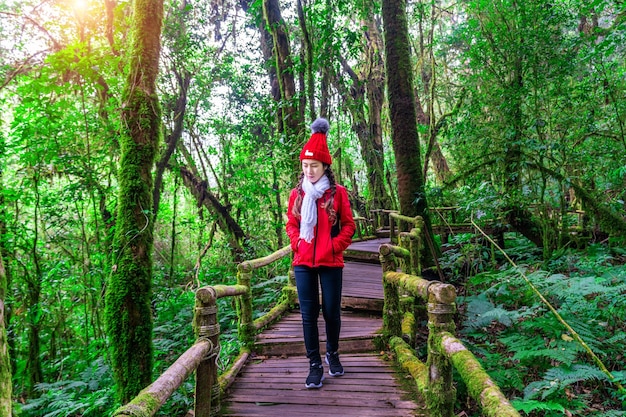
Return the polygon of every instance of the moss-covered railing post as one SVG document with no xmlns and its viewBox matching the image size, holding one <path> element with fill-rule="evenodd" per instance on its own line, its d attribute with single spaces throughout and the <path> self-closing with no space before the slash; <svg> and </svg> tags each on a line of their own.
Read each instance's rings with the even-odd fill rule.
<svg viewBox="0 0 626 417">
<path fill-rule="evenodd" d="M 409 233 L 403 232 L 399 234 L 399 240 L 403 247 L 392 244 L 383 244 L 378 248 L 383 271 L 384 306 L 383 311 L 383 332 L 396 356 L 399 365 L 414 378 L 418 391 L 426 404 L 429 417 L 453 417 L 456 398 L 456 391 L 453 384 L 453 370 L 457 370 L 467 387 L 469 395 L 478 402 L 484 415 L 488 417 L 519 417 L 519 413 L 511 405 L 494 382 L 488 376 L 472 353 L 463 346 L 462 342 L 454 337 L 455 325 L 453 318 L 456 311 L 456 291 L 454 286 L 436 281 L 428 281 L 414 274 L 421 264 L 415 264 L 413 260 L 419 260 L 421 247 L 421 218 L 408 218 L 392 211 L 389 218 L 411 223 L 416 226 Z M 428 356 L 425 364 L 417 358 L 414 345 L 417 321 L 424 313 L 425 309 L 427 313 L 429 334 L 427 344 Z M 408 271 L 397 273 L 397 260 L 402 260 Z"/>
<path fill-rule="evenodd" d="M 421 262 L 423 246 L 422 235 L 424 228 L 424 222 L 422 218 L 418 216 L 414 220 L 415 227 L 410 231 L 410 244 L 409 248 L 411 255 L 411 274 L 421 276 Z"/>
<path fill-rule="evenodd" d="M 429 390 L 426 396 L 426 403 L 432 417 L 452 417 L 454 413 L 454 405 L 456 398 L 456 391 L 453 384 L 453 366 L 449 357 L 440 349 L 440 340 L 444 331 L 454 335 L 455 327 L 453 316 L 456 310 L 456 291 L 453 285 L 431 281 L 427 288 L 428 306 L 428 325 L 429 329 L 428 344 L 428 358 L 426 364 L 428 368 L 428 382 Z"/>
<path fill-rule="evenodd" d="M 383 314 L 383 333 L 386 337 L 397 336 L 401 336 L 401 325 L 402 315 L 400 307 L 400 301 L 398 287 L 396 282 L 384 279 L 386 272 L 395 272 L 397 268 L 396 259 L 396 255 L 401 256 L 408 256 L 408 251 L 399 247 L 387 244 L 382 244 L 379 249 L 380 258 L 383 274 L 383 289 L 384 293 Z"/>
<path fill-rule="evenodd" d="M 248 288 L 247 293 L 238 298 L 236 305 L 238 310 L 238 333 L 239 339 L 245 347 L 249 347 L 253 343 L 254 335 L 253 321 L 252 318 L 253 312 L 251 286 L 252 273 L 254 269 L 253 265 L 248 260 L 237 265 L 237 284 Z"/>
<path fill-rule="evenodd" d="M 220 387 L 218 381 L 218 376 L 217 361 L 219 357 L 219 338 L 220 328 L 217 319 L 217 295 L 215 289 L 211 287 L 204 287 L 197 290 L 194 317 L 194 332 L 198 340 L 207 340 L 211 343 L 212 348 L 199 364 L 196 370 L 195 403 L 195 417 L 209 417 L 218 416 L 220 409 Z"/>
<path fill-rule="evenodd" d="M 411 270 L 411 264 L 410 241 L 410 237 L 408 233 L 402 232 L 398 234 L 398 245 L 405 250 L 408 256 L 404 257 L 400 257 L 400 261 L 398 265 L 402 271 L 408 274 L 412 273 Z"/>
<path fill-rule="evenodd" d="M 383 311 L 383 334 L 388 338 L 395 335 L 399 335 L 401 330 L 400 326 L 399 309 L 399 300 L 397 288 L 395 284 L 383 279 L 383 292 L 384 296 Z M 383 277 L 387 271 L 396 271 L 396 263 L 392 253 L 390 245 L 382 245 L 379 249 L 380 262 L 382 267 Z"/>
<path fill-rule="evenodd" d="M 391 243 L 397 244 L 399 243 L 397 238 L 396 237 L 396 233 L 395 222 L 394 218 L 390 212 L 389 217 L 389 221 L 390 239 Z"/>
</svg>

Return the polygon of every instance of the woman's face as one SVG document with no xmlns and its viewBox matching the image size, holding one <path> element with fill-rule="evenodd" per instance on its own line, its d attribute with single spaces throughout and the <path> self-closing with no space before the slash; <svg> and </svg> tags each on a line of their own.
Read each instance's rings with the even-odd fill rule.
<svg viewBox="0 0 626 417">
<path fill-rule="evenodd" d="M 325 174 L 325 169 L 324 165 L 321 161 L 310 159 L 302 159 L 302 169 L 305 176 L 311 183 L 315 183 Z"/>
</svg>

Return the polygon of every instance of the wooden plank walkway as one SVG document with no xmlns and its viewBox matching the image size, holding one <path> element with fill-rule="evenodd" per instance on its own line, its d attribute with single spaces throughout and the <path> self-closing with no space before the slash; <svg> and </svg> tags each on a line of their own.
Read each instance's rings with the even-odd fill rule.
<svg viewBox="0 0 626 417">
<path fill-rule="evenodd" d="M 284 358 L 262 358 L 251 362 L 239 374 L 222 412 L 221 416 L 253 416 L 257 417 L 268 416 L 278 417 L 283 416 L 339 416 L 343 417 L 358 416 L 376 416 L 387 417 L 420 415 L 416 405 L 402 388 L 391 366 L 382 356 L 374 354 L 348 354 L 341 357 L 346 372 L 344 376 L 334 377 L 326 375 L 321 389 L 306 389 L 304 384 L 308 371 L 308 360 L 303 357 Z"/>
<path fill-rule="evenodd" d="M 372 262 L 375 257 L 367 256 L 377 252 L 380 244 L 389 242 L 388 238 L 353 243 L 348 251 L 366 253 L 364 262 L 347 262 L 344 270 L 342 324 L 340 343 L 341 360 L 346 373 L 340 377 L 331 377 L 327 373 L 329 367 L 325 366 L 326 377 L 321 389 L 306 389 L 304 384 L 308 371 L 308 360 L 305 355 L 300 314 L 298 310 L 292 311 L 256 337 L 255 351 L 251 359 L 237 376 L 222 404 L 222 416 L 254 417 L 309 416 L 332 415 L 345 417 L 356 416 L 382 416 L 387 417 L 424 415 L 421 406 L 411 399 L 412 392 L 403 387 L 400 381 L 401 377 L 386 358 L 375 350 L 374 338 L 379 336 L 382 325 L 382 307 L 383 295 L 381 266 Z M 321 350 L 324 355 L 326 337 L 323 319 L 320 314 L 319 326 Z"/>
<path fill-rule="evenodd" d="M 283 356 L 302 355 L 305 351 L 303 340 L 303 334 L 301 318 L 299 310 L 295 310 L 284 317 L 256 337 L 255 344 L 256 353 L 268 356 Z M 340 337 L 340 352 L 344 353 L 351 352 L 370 352 L 374 350 L 373 338 L 380 334 L 382 326 L 382 319 L 380 315 L 362 313 L 351 311 L 342 311 L 342 325 Z M 326 335 L 324 321 L 320 314 L 318 326 L 322 350 L 325 345 Z"/>
</svg>

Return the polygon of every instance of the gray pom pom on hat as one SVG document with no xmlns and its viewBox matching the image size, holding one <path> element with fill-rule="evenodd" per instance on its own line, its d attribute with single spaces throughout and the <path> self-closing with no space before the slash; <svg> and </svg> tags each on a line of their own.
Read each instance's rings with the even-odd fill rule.
<svg viewBox="0 0 626 417">
<path fill-rule="evenodd" d="M 329 129 L 329 123 L 327 119 L 323 118 L 317 118 L 311 125 L 311 129 L 313 133 L 327 133 Z"/>
</svg>

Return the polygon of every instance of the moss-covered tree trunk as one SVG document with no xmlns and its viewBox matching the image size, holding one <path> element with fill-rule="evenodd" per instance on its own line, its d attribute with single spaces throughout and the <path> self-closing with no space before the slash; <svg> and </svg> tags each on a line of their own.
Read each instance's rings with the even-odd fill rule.
<svg viewBox="0 0 626 417">
<path fill-rule="evenodd" d="M 7 329 L 9 322 L 9 316 L 5 303 L 7 291 L 10 283 L 10 276 L 4 264 L 4 260 L 6 252 L 6 245 L 3 237 L 6 236 L 6 226 L 4 212 L 4 195 L 1 188 L 3 183 L 2 178 L 2 172 L 0 169 L 0 416 L 12 417 L 12 382 L 11 345 L 7 335 Z M 5 151 L 4 137 L 0 134 L 0 157 L 4 157 Z"/>
<path fill-rule="evenodd" d="M 12 417 L 12 376 L 9 353 L 5 317 L 5 306 L 4 301 L 6 297 L 7 283 L 7 278 L 3 261 L 2 255 L 0 252 L 0 416 Z"/>
<path fill-rule="evenodd" d="M 302 113 L 298 111 L 298 104 L 295 98 L 295 79 L 287 28 L 281 14 L 279 0 L 263 0 L 264 25 L 260 30 L 270 32 L 272 40 L 271 58 L 276 69 L 276 79 L 279 94 L 273 96 L 280 99 L 277 108 L 277 121 L 278 131 L 284 138 L 284 142 L 289 144 L 289 149 L 293 149 L 294 173 L 300 173 L 299 152 L 306 139 L 303 134 L 304 123 Z"/>
<path fill-rule="evenodd" d="M 432 236 L 428 207 L 425 193 L 418 134 L 417 128 L 415 103 L 406 10 L 406 2 L 402 0 L 387 0 L 382 3 L 382 10 L 385 39 L 386 73 L 388 96 L 392 132 L 392 141 L 396 164 L 399 203 L 401 214 L 412 217 L 418 215 L 423 217 L 428 235 Z M 432 257 L 427 256 L 423 259 L 425 267 L 432 265 Z"/>
<path fill-rule="evenodd" d="M 115 237 L 113 245 L 112 270 L 106 293 L 106 324 L 110 343 L 112 364 L 120 401 L 126 403 L 151 382 L 153 361 L 151 299 L 153 228 L 152 201 L 153 181 L 152 172 L 157 147 L 161 137 L 161 113 L 156 88 L 163 10 L 162 0 L 135 0 L 131 28 L 131 44 L 129 48 L 130 70 L 123 95 L 122 126 L 124 127 L 120 137 L 121 155 L 118 176 L 119 190 Z"/>
<path fill-rule="evenodd" d="M 505 150 L 505 155 L 501 172 L 504 176 L 504 192 L 508 196 L 507 204 L 504 209 L 507 214 L 507 221 L 512 227 L 538 246 L 543 247 L 543 239 L 540 225 L 533 220 L 530 211 L 525 207 L 522 189 L 522 151 L 520 145 L 523 141 L 523 121 L 522 100 L 524 79 L 521 58 L 517 56 L 511 71 L 511 81 L 507 86 L 507 102 L 503 107 L 509 125 L 513 130 L 509 135 Z"/>
<path fill-rule="evenodd" d="M 366 7 L 367 18 L 361 23 L 363 27 L 368 29 L 364 32 L 364 55 L 360 63 L 364 71 L 358 73 L 350 66 L 346 59 L 341 58 L 342 67 L 352 80 L 352 84 L 349 89 L 345 87 L 343 82 L 335 76 L 335 86 L 348 101 L 348 107 L 353 119 L 353 129 L 357 135 L 361 148 L 361 155 L 366 165 L 369 193 L 369 208 L 378 209 L 392 209 L 392 201 L 385 186 L 384 153 L 382 135 L 382 126 L 381 117 L 384 100 L 385 77 L 384 70 L 384 63 L 382 55 L 383 42 L 374 18 L 374 5 L 369 2 Z"/>
<path fill-rule="evenodd" d="M 382 52 L 384 47 L 382 38 L 371 9 L 366 23 L 367 29 L 367 38 L 371 41 L 367 46 L 367 56 L 370 63 L 369 67 L 370 71 L 366 83 L 366 92 L 368 105 L 369 137 L 371 146 L 367 155 L 366 161 L 372 173 L 368 177 L 369 185 L 372 190 L 372 202 L 373 208 L 379 208 L 392 209 L 392 200 L 385 186 L 384 154 L 381 115 L 383 109 L 385 85 L 385 70 Z M 373 4 L 369 5 L 373 9 Z"/>
<path fill-rule="evenodd" d="M 27 304 L 28 308 L 27 321 L 28 332 L 27 389 L 29 396 L 37 396 L 36 385 L 43 382 L 43 372 L 41 360 L 41 346 L 40 333 L 42 326 L 43 311 L 41 301 L 42 281 L 43 273 L 40 261 L 40 254 L 38 250 L 40 215 L 41 210 L 40 179 L 40 174 L 36 173 L 31 180 L 34 188 L 35 200 L 33 224 L 34 225 L 33 236 L 30 249 L 32 257 L 32 262 L 34 271 L 30 271 L 25 276 L 27 292 Z"/>
</svg>

